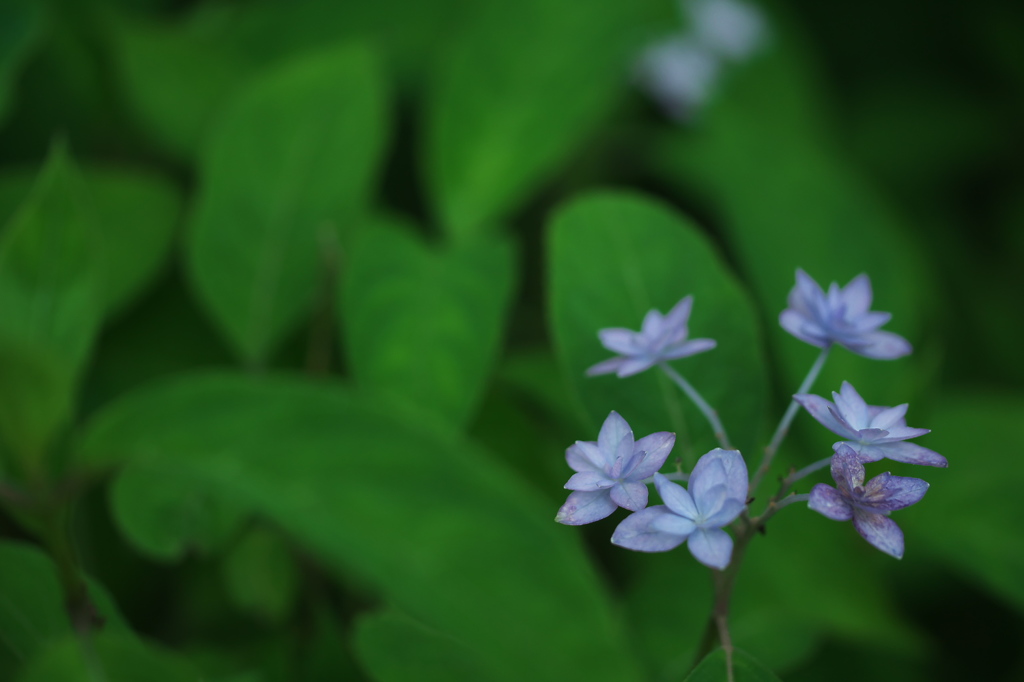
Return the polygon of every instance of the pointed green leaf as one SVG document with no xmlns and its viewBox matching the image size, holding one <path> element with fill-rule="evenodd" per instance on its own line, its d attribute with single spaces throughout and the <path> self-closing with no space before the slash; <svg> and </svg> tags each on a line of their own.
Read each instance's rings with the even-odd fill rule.
<svg viewBox="0 0 1024 682">
<path fill-rule="evenodd" d="M 341 579 L 354 572 L 419 621 L 462 642 L 481 656 L 496 679 L 552 681 L 579 677 L 608 682 L 637 679 L 637 671 L 609 601 L 575 534 L 553 522 L 554 508 L 493 457 L 436 424 L 426 425 L 388 400 L 326 384 L 310 384 L 287 378 L 208 375 L 180 378 L 125 397 L 96 416 L 75 459 L 79 466 L 99 466 L 126 458 L 162 459 L 199 484 L 248 506 L 316 555 Z"/>
<path fill-rule="evenodd" d="M 687 467 L 715 444 L 711 427 L 685 396 L 657 367 L 624 380 L 612 375 L 585 377 L 585 369 L 615 354 L 601 347 L 597 330 L 616 326 L 638 330 L 646 313 L 653 308 L 665 313 L 687 294 L 695 297 L 689 328 L 691 338 L 714 338 L 719 345 L 709 352 L 671 363 L 719 413 L 735 447 L 751 452 L 763 418 L 766 378 L 759 331 L 752 303 L 709 242 L 690 221 L 655 200 L 630 193 L 602 192 L 581 197 L 560 208 L 549 223 L 551 307 L 552 325 L 562 366 L 595 427 L 592 434 L 579 436 L 584 440 L 596 438 L 597 428 L 614 408 L 629 422 L 637 436 L 664 430 L 677 432 L 677 454 L 682 453 Z"/>
<path fill-rule="evenodd" d="M 515 255 L 510 242 L 491 238 L 443 247 L 428 246 L 408 228 L 380 223 L 368 228 L 355 240 L 344 266 L 345 276 L 340 283 L 339 313 L 343 326 L 343 343 L 355 378 L 364 385 L 400 394 L 458 425 L 470 419 L 480 399 L 497 353 L 512 294 Z"/>
<path fill-rule="evenodd" d="M 733 667 L 734 677 L 730 679 L 727 674 L 727 659 L 726 652 L 722 649 L 717 649 L 709 654 L 701 662 L 686 678 L 684 682 L 726 682 L 731 679 L 737 682 L 780 682 L 779 678 L 774 675 L 770 670 L 741 650 L 737 649 L 733 652 Z"/>
<path fill-rule="evenodd" d="M 202 183 L 187 243 L 189 274 L 198 295 L 239 355 L 248 363 L 262 364 L 311 307 L 325 257 L 333 255 L 339 234 L 347 234 L 366 209 L 388 131 L 385 88 L 373 55 L 359 47 L 344 47 L 302 56 L 255 79 L 232 98 L 212 132 L 201 163 Z"/>
</svg>

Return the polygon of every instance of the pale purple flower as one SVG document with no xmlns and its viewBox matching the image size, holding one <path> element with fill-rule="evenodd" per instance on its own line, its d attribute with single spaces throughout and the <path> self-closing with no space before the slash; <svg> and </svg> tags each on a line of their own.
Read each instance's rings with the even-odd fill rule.
<svg viewBox="0 0 1024 682">
<path fill-rule="evenodd" d="M 686 7 L 691 18 L 693 33 L 698 41 L 716 55 L 738 61 L 746 59 L 756 52 L 765 41 L 767 30 L 765 19 L 756 7 L 737 0 L 690 0 Z"/>
<path fill-rule="evenodd" d="M 917 478 L 894 476 L 886 472 L 864 483 L 865 473 L 863 463 L 853 449 L 842 443 L 836 451 L 831 463 L 831 472 L 837 488 L 818 483 L 812 490 L 808 504 L 809 508 L 835 521 L 848 521 L 852 519 L 855 528 L 865 540 L 882 551 L 898 559 L 902 558 L 904 551 L 904 536 L 897 524 L 888 517 L 890 512 L 910 506 L 923 498 L 929 486 L 928 482 Z"/>
<path fill-rule="evenodd" d="M 833 281 L 827 293 L 803 270 L 797 269 L 796 274 L 797 283 L 788 296 L 788 308 L 781 313 L 779 318 L 781 326 L 799 339 L 817 347 L 827 347 L 834 343 L 840 345 L 857 354 L 874 359 L 895 359 L 911 353 L 912 348 L 908 341 L 899 335 L 878 329 L 892 318 L 890 313 L 869 310 L 872 300 L 871 282 L 866 274 L 857 275 L 846 287 L 841 288 Z"/>
<path fill-rule="evenodd" d="M 844 381 L 839 393 L 833 393 L 834 404 L 814 394 L 797 394 L 793 398 L 824 426 L 845 439 L 834 445 L 846 444 L 864 461 L 876 461 L 884 458 L 907 463 L 947 468 L 948 462 L 944 456 L 906 440 L 926 434 L 931 430 L 908 427 L 904 418 L 908 405 L 904 404 L 893 407 L 872 406 L 867 404 L 851 384 Z"/>
<path fill-rule="evenodd" d="M 619 355 L 592 366 L 586 372 L 589 377 L 615 372 L 620 379 L 639 373 L 659 363 L 685 357 L 713 349 L 717 343 L 711 339 L 688 339 L 688 323 L 692 308 L 693 296 L 686 296 L 665 315 L 653 309 L 646 314 L 639 332 L 623 328 L 611 328 L 599 330 L 598 336 L 603 346 Z"/>
<path fill-rule="evenodd" d="M 745 508 L 748 485 L 746 465 L 739 451 L 716 448 L 700 458 L 689 478 L 689 491 L 659 474 L 654 475 L 654 483 L 665 504 L 649 507 L 631 515 L 621 522 L 613 534 L 612 543 L 634 550 L 648 552 L 668 551 L 687 541 L 689 550 L 698 561 L 712 568 L 723 570 L 730 562 L 733 543 L 732 539 L 722 528 L 732 522 Z"/>
<path fill-rule="evenodd" d="M 634 442 L 634 437 L 627 422 L 616 412 L 612 411 L 601 428 L 597 442 L 578 441 L 567 449 L 566 458 L 570 467 L 576 472 L 564 487 L 573 491 L 558 512 L 555 521 L 569 525 L 580 525 L 590 523 L 607 517 L 619 506 L 635 512 L 647 506 L 648 490 L 644 480 L 652 476 L 665 462 L 674 444 L 675 434 L 667 432 L 657 432 Z"/>
</svg>

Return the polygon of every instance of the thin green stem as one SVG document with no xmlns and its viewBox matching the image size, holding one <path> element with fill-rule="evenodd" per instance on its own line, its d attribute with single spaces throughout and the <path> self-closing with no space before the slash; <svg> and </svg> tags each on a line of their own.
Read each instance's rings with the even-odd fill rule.
<svg viewBox="0 0 1024 682">
<path fill-rule="evenodd" d="M 716 439 L 723 449 L 732 450 L 732 446 L 717 413 L 685 378 L 673 369 L 666 363 L 660 363 L 659 366 L 683 391 L 694 403 L 705 417 L 714 430 Z"/>
<path fill-rule="evenodd" d="M 795 400 L 791 399 L 786 411 L 764 453 L 762 461 L 750 483 L 749 494 L 753 495 L 763 478 L 767 473 L 778 449 L 788 432 L 789 428 L 799 409 L 799 405 Z M 827 359 L 831 346 L 825 346 L 821 351 L 804 380 L 795 394 L 803 394 L 809 390 L 820 373 Z"/>
</svg>

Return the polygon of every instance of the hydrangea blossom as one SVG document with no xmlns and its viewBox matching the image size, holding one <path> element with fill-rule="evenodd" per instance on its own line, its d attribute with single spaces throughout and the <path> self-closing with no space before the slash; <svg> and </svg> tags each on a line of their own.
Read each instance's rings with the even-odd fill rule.
<svg viewBox="0 0 1024 682">
<path fill-rule="evenodd" d="M 844 288 L 833 282 L 826 293 L 803 269 L 796 270 L 796 285 L 788 296 L 788 308 L 780 314 L 780 324 L 787 331 L 803 341 L 822 348 L 838 344 L 857 354 L 874 359 L 895 359 L 911 353 L 912 348 L 908 341 L 899 335 L 878 329 L 892 318 L 890 313 L 869 310 L 872 300 L 872 288 L 867 274 L 858 275 Z"/>
<path fill-rule="evenodd" d="M 653 309 L 646 314 L 639 332 L 623 328 L 600 329 L 598 336 L 603 346 L 619 355 L 592 366 L 586 372 L 588 376 L 616 373 L 620 379 L 639 373 L 659 363 L 692 355 L 713 349 L 716 345 L 715 340 L 705 338 L 688 340 L 688 322 L 692 310 L 693 296 L 686 296 L 665 315 Z"/>
<path fill-rule="evenodd" d="M 835 521 L 852 521 L 858 533 L 873 546 L 898 559 L 902 558 L 904 551 L 904 536 L 898 525 L 888 517 L 890 512 L 910 506 L 923 498 L 929 486 L 928 482 L 917 478 L 894 476 L 887 472 L 873 478 L 864 484 L 865 472 L 863 464 L 855 450 L 842 443 L 831 460 L 831 473 L 837 487 L 817 483 L 811 492 L 808 507 Z"/>
<path fill-rule="evenodd" d="M 844 444 L 856 453 L 862 461 L 876 461 L 884 458 L 907 463 L 939 467 L 949 466 L 946 458 L 935 452 L 906 440 L 931 432 L 927 429 L 908 427 L 904 418 L 908 405 L 904 404 L 894 407 L 869 406 L 850 383 L 844 381 L 839 393 L 833 393 L 834 404 L 814 394 L 797 394 L 793 398 L 825 427 L 845 439 L 836 445 Z"/>
<path fill-rule="evenodd" d="M 566 450 L 566 460 L 575 472 L 564 487 L 573 491 L 555 516 L 557 522 L 569 525 L 587 524 L 607 517 L 619 506 L 634 511 L 645 509 L 648 499 L 648 489 L 644 481 L 657 471 L 665 462 L 675 442 L 675 435 L 668 432 L 657 432 L 634 442 L 634 436 L 627 422 L 613 410 L 602 425 L 597 442 L 578 441 Z"/>
<path fill-rule="evenodd" d="M 671 550 L 686 541 L 690 551 L 697 560 L 710 567 L 721 570 L 727 566 L 731 558 L 733 540 L 722 528 L 735 520 L 745 507 L 748 484 L 746 464 L 738 451 L 716 448 L 700 458 L 689 478 L 689 491 L 659 474 L 655 474 L 654 483 L 665 504 L 650 507 L 631 515 L 619 524 L 612 537 L 612 543 L 637 551 L 658 552 Z"/>
</svg>

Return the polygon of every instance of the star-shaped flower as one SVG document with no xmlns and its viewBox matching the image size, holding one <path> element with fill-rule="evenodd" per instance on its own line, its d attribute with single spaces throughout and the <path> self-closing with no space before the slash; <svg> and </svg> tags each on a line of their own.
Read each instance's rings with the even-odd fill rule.
<svg viewBox="0 0 1024 682">
<path fill-rule="evenodd" d="M 894 407 L 869 406 L 848 382 L 843 382 L 840 393 L 833 392 L 834 404 L 814 394 L 797 394 L 793 398 L 824 426 L 845 439 L 836 445 L 845 444 L 858 454 L 862 461 L 875 461 L 885 458 L 907 463 L 947 468 L 948 462 L 944 456 L 906 440 L 926 434 L 931 430 L 908 427 L 904 418 L 908 405 L 904 404 Z"/>
<path fill-rule="evenodd" d="M 929 486 L 928 482 L 917 478 L 894 476 L 887 472 L 873 478 L 864 484 L 865 472 L 863 464 L 855 451 L 843 443 L 838 447 L 831 463 L 831 472 L 837 488 L 818 483 L 812 490 L 808 504 L 809 508 L 835 521 L 848 521 L 852 519 L 855 528 L 865 540 L 882 551 L 898 559 L 903 557 L 904 550 L 904 536 L 897 524 L 888 517 L 890 512 L 910 506 L 923 498 Z"/>
<path fill-rule="evenodd" d="M 686 296 L 664 316 L 657 310 L 649 310 L 643 321 L 641 331 L 637 332 L 623 328 L 608 328 L 599 331 L 599 339 L 604 347 L 621 355 L 601 362 L 587 370 L 587 376 L 615 373 L 621 378 L 639 373 L 659 363 L 692 355 L 712 349 L 717 345 L 713 339 L 688 339 L 688 323 L 692 308 L 693 296 Z"/>
<path fill-rule="evenodd" d="M 859 275 L 843 288 L 832 282 L 827 293 L 804 271 L 797 269 L 796 274 L 797 283 L 788 296 L 788 308 L 780 314 L 780 324 L 785 330 L 809 344 L 824 348 L 836 343 L 857 354 L 874 359 L 895 359 L 911 353 L 912 348 L 908 341 L 899 335 L 878 329 L 892 318 L 890 313 L 869 310 L 872 300 L 871 282 L 866 274 Z"/>
<path fill-rule="evenodd" d="M 656 473 L 666 460 L 674 444 L 675 434 L 667 432 L 657 432 L 634 442 L 634 436 L 627 422 L 617 412 L 612 411 L 601 428 L 597 442 L 578 441 L 567 449 L 566 458 L 569 466 L 576 471 L 564 487 L 573 491 L 557 513 L 556 521 L 568 525 L 580 525 L 590 523 L 607 517 L 619 506 L 636 512 L 647 506 L 648 490 L 644 480 Z"/>
<path fill-rule="evenodd" d="M 655 485 L 665 504 L 649 507 L 628 517 L 619 524 L 612 537 L 612 543 L 634 550 L 648 552 L 668 551 L 687 541 L 689 550 L 698 561 L 712 568 L 723 570 L 730 562 L 733 543 L 732 539 L 722 528 L 732 522 L 745 508 L 748 482 L 746 465 L 739 451 L 716 448 L 700 458 L 689 478 L 689 491 L 659 474 L 654 475 Z"/>
</svg>

